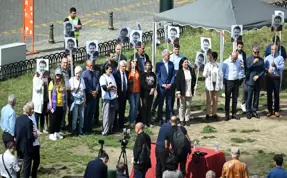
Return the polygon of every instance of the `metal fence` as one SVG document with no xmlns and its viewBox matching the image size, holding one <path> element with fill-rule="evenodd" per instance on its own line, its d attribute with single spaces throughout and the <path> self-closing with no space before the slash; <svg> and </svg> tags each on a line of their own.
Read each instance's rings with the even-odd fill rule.
<svg viewBox="0 0 287 178">
<path fill-rule="evenodd" d="M 59 52 L 61 53 L 56 53 L 27 60 L 13 63 L 1 66 L 0 67 L 0 81 L 6 80 L 12 78 L 17 77 L 26 73 L 26 72 L 30 72 L 34 71 L 36 67 L 36 63 L 37 59 L 49 59 L 49 63 L 50 67 L 61 62 L 61 59 L 67 54 L 64 52 Z M 117 44 L 117 40 L 115 39 L 113 40 L 101 43 L 98 44 L 99 54 L 100 58 L 102 56 L 106 56 L 110 51 L 114 52 L 115 50 L 115 45 Z M 82 47 L 77 49 L 77 52 L 74 57 L 74 62 L 78 62 L 83 61 L 87 59 L 86 48 L 87 47 Z M 143 33 L 142 39 L 144 43 L 152 40 L 153 35 L 153 31 Z M 164 29 L 160 28 L 157 32 L 157 36 L 160 40 L 164 38 Z M 126 43 L 122 45 L 123 49 L 130 49 L 130 47 L 129 43 Z M 181 34 L 184 30 L 184 27 L 180 27 Z"/>
<path fill-rule="evenodd" d="M 287 8 L 287 0 L 280 0 L 282 1 L 271 2 L 270 4 L 280 7 L 282 7 Z"/>
</svg>

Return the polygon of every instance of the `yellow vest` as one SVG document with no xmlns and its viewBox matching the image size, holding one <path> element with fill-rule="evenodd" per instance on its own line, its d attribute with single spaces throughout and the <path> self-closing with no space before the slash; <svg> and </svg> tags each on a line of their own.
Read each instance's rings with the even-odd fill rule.
<svg viewBox="0 0 287 178">
<path fill-rule="evenodd" d="M 73 20 L 70 16 L 66 17 L 70 20 L 68 21 L 76 21 L 76 23 L 72 23 L 78 25 L 79 18 L 76 16 Z M 79 30 L 75 30 L 74 32 L 74 36 L 77 41 L 78 39 L 80 34 Z"/>
</svg>

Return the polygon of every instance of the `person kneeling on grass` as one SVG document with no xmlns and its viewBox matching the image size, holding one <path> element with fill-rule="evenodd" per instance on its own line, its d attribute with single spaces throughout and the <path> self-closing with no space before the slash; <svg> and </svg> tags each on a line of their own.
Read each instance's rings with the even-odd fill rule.
<svg viewBox="0 0 287 178">
<path fill-rule="evenodd" d="M 21 171 L 20 170 L 20 167 L 22 163 L 17 161 L 17 159 L 14 155 L 14 153 L 16 149 L 15 144 L 13 141 L 9 141 L 7 144 L 7 150 L 2 154 L 0 156 L 1 161 L 0 162 L 0 172 L 2 177 L 11 178 L 16 178 L 17 176 L 17 172 Z"/>
</svg>

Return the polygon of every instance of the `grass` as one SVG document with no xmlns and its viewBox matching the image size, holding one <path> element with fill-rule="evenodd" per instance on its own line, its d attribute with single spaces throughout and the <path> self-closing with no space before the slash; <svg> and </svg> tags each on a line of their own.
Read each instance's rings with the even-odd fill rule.
<svg viewBox="0 0 287 178">
<path fill-rule="evenodd" d="M 98 139 L 105 139 L 105 147 L 120 148 L 120 144 L 118 141 L 122 136 L 118 134 L 112 136 L 104 137 L 97 135 L 90 135 L 79 138 L 74 138 L 70 137 L 56 142 L 52 142 L 47 139 L 47 136 L 40 136 L 41 148 L 41 166 L 46 167 L 48 166 L 53 167 L 56 165 L 63 165 L 68 166 L 66 170 L 55 171 L 58 172 L 63 172 L 71 174 L 82 174 L 85 166 L 88 162 L 96 157 L 99 148 Z M 32 83 L 33 73 L 28 73 L 22 76 L 5 81 L 0 81 L 0 107 L 2 108 L 7 102 L 7 96 L 12 93 L 17 96 L 17 104 L 15 108 L 18 117 L 22 112 L 22 107 L 27 101 L 31 100 L 32 92 Z M 180 43 L 181 41 L 181 52 L 194 64 L 196 52 L 200 50 L 200 37 L 210 37 L 212 41 L 212 50 L 219 52 L 219 33 L 212 30 L 194 29 L 188 28 L 181 36 Z M 247 54 L 251 56 L 251 49 L 253 44 L 256 43 L 260 45 L 261 51 L 261 56 L 265 48 L 271 41 L 272 35 L 269 31 L 269 28 L 262 28 L 262 29 L 245 32 L 243 38 L 245 44 L 244 49 Z M 272 163 L 272 159 L 270 159 L 270 155 L 266 153 L 258 153 L 258 158 L 262 163 L 263 170 L 259 167 L 264 173 L 266 165 L 266 162 Z M 232 51 L 232 45 L 229 39 L 225 42 L 224 59 L 226 59 Z M 232 138 L 230 142 L 238 143 L 253 142 L 256 140 L 250 139 Z M 161 51 L 166 48 L 166 44 L 162 44 L 157 48 L 156 61 L 161 60 Z M 197 99 L 193 103 L 200 106 L 200 110 L 204 110 L 205 106 L 205 99 L 201 98 Z M 204 91 L 204 82 L 199 80 L 198 89 L 195 96 L 200 96 Z M 212 133 L 217 132 L 215 128 L 210 126 L 203 129 L 203 133 Z M 133 146 L 136 134 L 133 131 L 131 135 L 132 136 L 127 147 L 131 149 Z M 56 173 L 47 174 L 41 173 L 40 177 L 59 177 L 54 174 Z M 133 50 L 125 50 L 124 53 L 128 58 L 133 54 Z M 151 55 L 151 45 L 147 44 L 145 49 L 147 54 Z M 105 62 L 105 58 L 101 58 L 96 61 L 97 65 Z M 72 150 L 76 148 L 85 155 L 80 155 Z M 287 46 L 287 41 L 283 38 L 281 43 L 285 46 Z M 282 36 L 287 36 L 287 30 L 282 31 Z M 224 105 L 219 105 L 220 110 L 223 109 Z M 151 131 L 145 131 L 155 137 Z M 80 150 L 86 146 L 88 150 Z M 5 149 L 0 145 L 0 151 Z M 129 108 L 127 104 L 126 114 Z M 200 140 L 196 140 L 198 145 Z M 173 49 L 170 45 L 169 50 Z M 191 141 L 193 145 L 195 140 Z M 267 155 L 267 159 L 263 157 Z M 228 39 L 229 34 L 226 34 Z M 261 105 L 263 101 L 260 100 Z M 230 132 L 237 132 L 234 130 Z"/>
<path fill-rule="evenodd" d="M 231 129 L 227 131 L 231 132 L 237 132 L 237 130 L 235 129 Z"/>
<path fill-rule="evenodd" d="M 239 132 L 244 133 L 249 133 L 256 132 L 260 132 L 260 130 L 258 129 L 248 129 L 246 130 L 242 130 Z"/>
<path fill-rule="evenodd" d="M 216 137 L 212 135 L 210 136 L 203 136 L 202 139 L 211 139 L 216 138 Z"/>
<path fill-rule="evenodd" d="M 239 138 L 231 138 L 231 140 L 230 138 L 231 142 L 238 143 L 247 143 L 247 142 L 251 143 L 257 141 L 255 139 L 251 139 L 249 138 L 245 139 Z"/>
<path fill-rule="evenodd" d="M 201 132 L 202 133 L 213 133 L 217 132 L 216 128 L 212 126 L 208 125 L 206 126 L 205 126 Z"/>
</svg>

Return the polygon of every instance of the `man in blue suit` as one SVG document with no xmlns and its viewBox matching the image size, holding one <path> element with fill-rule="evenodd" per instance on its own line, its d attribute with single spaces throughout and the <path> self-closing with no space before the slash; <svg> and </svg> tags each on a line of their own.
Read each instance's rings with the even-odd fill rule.
<svg viewBox="0 0 287 178">
<path fill-rule="evenodd" d="M 164 49 L 162 53 L 162 60 L 157 63 L 156 66 L 156 75 L 158 83 L 158 88 L 157 88 L 159 95 L 159 103 L 157 116 L 160 126 L 163 122 L 162 115 L 163 106 L 165 98 L 166 100 L 166 117 L 165 122 L 169 121 L 171 115 L 172 109 L 171 107 L 172 85 L 174 85 L 175 74 L 173 62 L 169 61 L 170 57 L 170 53 L 168 49 Z"/>
<path fill-rule="evenodd" d="M 246 109 L 247 113 L 247 118 L 251 120 L 252 117 L 259 118 L 259 117 L 256 111 L 258 110 L 259 98 L 261 88 L 260 84 L 261 82 L 260 81 L 263 77 L 265 72 L 264 59 L 260 57 L 259 56 L 259 47 L 254 45 L 253 50 L 253 55 L 247 59 L 247 75 L 246 79 L 247 89 L 248 94 L 247 95 Z M 252 106 L 252 100 L 254 97 L 253 104 Z"/>
</svg>

